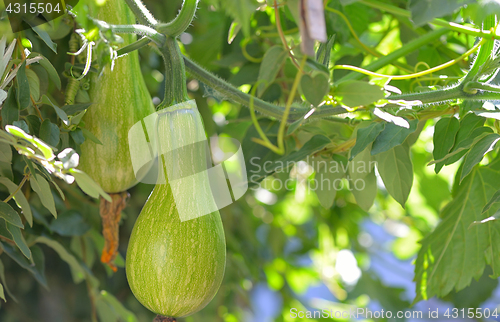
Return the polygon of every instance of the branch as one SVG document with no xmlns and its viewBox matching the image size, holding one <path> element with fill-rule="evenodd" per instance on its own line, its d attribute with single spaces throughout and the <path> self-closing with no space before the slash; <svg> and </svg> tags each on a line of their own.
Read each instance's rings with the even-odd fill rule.
<svg viewBox="0 0 500 322">
<path fill-rule="evenodd" d="M 142 2 L 141 0 L 125 0 L 125 1 L 128 5 L 139 21 L 142 24 L 152 27 L 156 26 L 158 23 L 156 19 L 154 17 Z"/>
</svg>

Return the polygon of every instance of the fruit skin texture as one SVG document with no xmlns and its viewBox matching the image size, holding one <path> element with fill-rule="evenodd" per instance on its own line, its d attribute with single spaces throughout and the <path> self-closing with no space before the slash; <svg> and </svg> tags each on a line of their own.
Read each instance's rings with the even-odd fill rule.
<svg viewBox="0 0 500 322">
<path fill-rule="evenodd" d="M 89 95 L 94 104 L 90 106 L 83 118 L 86 129 L 92 132 L 103 144 L 99 145 L 89 140 L 85 141 L 81 146 L 80 169 L 90 175 L 107 193 L 115 193 L 124 191 L 137 184 L 131 161 L 127 138 L 128 132 L 133 125 L 147 116 L 155 112 L 151 97 L 148 91 L 141 72 L 138 53 L 135 51 L 117 59 L 112 72 L 108 66 L 100 78 L 92 74 L 91 84 Z M 91 15 L 96 18 L 114 24 L 135 24 L 135 17 L 128 7 L 124 0 L 108 0 Z M 126 34 L 120 36 L 125 40 L 121 46 L 128 45 L 136 39 L 135 35 Z"/>
<path fill-rule="evenodd" d="M 141 212 L 134 226 L 129 243 L 126 258 L 126 273 L 130 288 L 139 302 L 155 313 L 172 317 L 182 317 L 193 314 L 205 307 L 215 295 L 222 281 L 225 268 L 226 247 L 222 222 L 218 211 L 186 221 L 181 221 L 170 183 L 165 181 L 156 185 Z M 175 107 L 167 108 L 167 116 L 158 118 L 158 140 L 161 151 L 165 151 L 204 139 L 206 140 L 200 115 L 193 101 L 182 104 L 182 108 Z M 194 200 L 199 201 L 197 207 L 193 201 L 193 212 L 200 208 L 210 209 L 212 200 L 206 197 L 206 193 L 211 193 L 208 176 L 192 182 L 187 181 L 186 187 L 178 187 L 176 199 L 181 198 L 190 202 Z M 176 173 L 187 173 L 203 159 L 204 149 L 196 149 L 188 156 L 171 158 L 162 154 L 163 173 L 167 173 L 167 168 Z"/>
</svg>

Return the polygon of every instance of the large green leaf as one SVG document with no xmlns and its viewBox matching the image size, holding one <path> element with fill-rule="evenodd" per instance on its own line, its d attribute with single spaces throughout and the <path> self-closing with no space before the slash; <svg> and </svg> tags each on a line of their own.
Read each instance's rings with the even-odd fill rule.
<svg viewBox="0 0 500 322">
<path fill-rule="evenodd" d="M 260 65 L 259 73 L 258 77 L 258 81 L 263 81 L 258 84 L 257 95 L 260 97 L 271 84 L 272 84 L 285 61 L 289 54 L 284 50 L 282 46 L 272 46 L 265 54 L 263 60 Z"/>
<path fill-rule="evenodd" d="M 328 208 L 332 207 L 334 202 L 337 191 L 343 186 L 342 178 L 346 175 L 344 170 L 347 169 L 347 160 L 343 157 L 334 155 L 332 158 L 324 158 L 320 156 L 311 158 L 310 161 L 311 165 L 315 171 L 314 184 L 311 184 L 311 188 L 315 191 L 320 203 L 324 208 Z"/>
<path fill-rule="evenodd" d="M 412 120 L 408 122 L 409 124 L 409 128 L 399 126 L 393 123 L 387 123 L 384 129 L 377 137 L 373 143 L 371 153 L 373 155 L 387 151 L 394 147 L 399 145 L 403 143 L 410 134 L 414 132 L 417 128 L 418 120 Z"/>
<path fill-rule="evenodd" d="M 467 4 L 475 1 L 473 0 L 441 0 L 437 1 L 419 0 L 410 0 L 409 7 L 411 14 L 412 19 L 416 26 L 421 26 L 435 18 L 444 16 L 453 13 L 454 11 Z"/>
<path fill-rule="evenodd" d="M 63 261 L 64 260 L 70 266 L 74 282 L 78 283 L 85 279 L 85 271 L 75 257 L 66 250 L 66 248 L 56 241 L 46 237 L 40 236 L 35 239 L 35 243 L 41 243 L 46 245 L 50 247 L 55 251 L 56 251 Z"/>
<path fill-rule="evenodd" d="M 20 228 L 24 228 L 24 226 L 20 217 L 16 211 L 8 204 L 6 202 L 0 201 L 0 217 L 4 219 L 5 221 L 10 223 Z"/>
<path fill-rule="evenodd" d="M 492 267 L 492 278 L 500 277 L 500 223 L 494 220 L 490 221 L 484 219 L 493 216 L 498 207 L 496 204 L 483 214 L 482 209 L 498 189 L 498 184 L 500 180 L 500 157 L 487 166 L 476 168 L 456 187 L 456 192 L 452 201 L 446 205 L 441 214 L 442 220 L 433 232 L 424 239 L 415 264 L 415 276 L 417 296 L 415 300 L 427 299 L 434 296 L 443 297 L 453 290 L 459 291 L 470 285 L 472 278 L 477 279 L 481 277 L 487 263 Z M 482 222 L 482 224 L 470 225 L 476 222 Z"/>
<path fill-rule="evenodd" d="M 48 289 L 46 278 L 44 272 L 44 267 L 45 261 L 43 253 L 39 247 L 33 246 L 31 249 L 34 265 L 26 258 L 21 254 L 12 246 L 5 243 L 0 243 L 5 253 L 11 258 L 19 265 L 23 268 L 29 271 L 41 285 Z"/>
<path fill-rule="evenodd" d="M 377 167 L 381 177 L 388 192 L 394 199 L 404 207 L 413 183 L 413 167 L 409 152 L 409 146 L 406 142 L 405 144 L 399 145 L 385 152 L 380 153 L 374 156 L 377 163 Z"/>
<path fill-rule="evenodd" d="M 380 133 L 384 130 L 385 124 L 384 122 L 371 122 L 367 127 L 363 128 L 359 128 L 356 133 L 356 142 L 354 146 L 350 152 L 350 161 L 357 155 L 361 152 L 365 150 L 367 146 L 371 144 L 377 138 Z"/>
<path fill-rule="evenodd" d="M 51 191 L 50 186 L 46 179 L 38 173 L 32 173 L 32 176 L 30 178 L 30 182 L 32 189 L 36 192 L 40 199 L 42 205 L 50 211 L 54 217 L 57 217 L 57 213 L 53 196 Z"/>
<path fill-rule="evenodd" d="M 442 118 L 436 123 L 433 138 L 434 147 L 433 154 L 435 160 L 438 160 L 444 157 L 450 151 L 453 146 L 455 142 L 455 137 L 459 129 L 460 125 L 458 119 L 452 116 L 448 118 Z M 444 164 L 440 163 L 435 165 L 435 172 L 439 173 Z"/>
<path fill-rule="evenodd" d="M 373 204 L 377 193 L 377 181 L 375 173 L 373 157 L 370 152 L 372 145 L 368 145 L 362 152 L 358 154 L 351 160 L 348 168 L 350 179 L 352 185 L 351 190 L 355 198 L 357 203 L 363 210 L 368 211 Z"/>
<path fill-rule="evenodd" d="M 339 84 L 336 88 L 334 93 L 337 98 L 345 105 L 350 107 L 365 106 L 375 102 L 385 97 L 384 91 L 380 86 L 361 81 L 347 81 Z"/>
<path fill-rule="evenodd" d="M 494 133 L 488 135 L 484 137 L 475 144 L 467 154 L 464 160 L 461 173 L 460 181 L 464 180 L 464 177 L 468 175 L 474 166 L 480 162 L 488 151 L 493 148 L 500 139 L 500 135 Z"/>
<path fill-rule="evenodd" d="M 250 25 L 251 17 L 256 9 L 257 5 L 256 1 L 252 0 L 234 0 L 232 1 L 223 1 L 223 5 L 226 12 L 238 22 L 242 27 L 243 32 L 246 36 L 250 36 Z"/>
</svg>

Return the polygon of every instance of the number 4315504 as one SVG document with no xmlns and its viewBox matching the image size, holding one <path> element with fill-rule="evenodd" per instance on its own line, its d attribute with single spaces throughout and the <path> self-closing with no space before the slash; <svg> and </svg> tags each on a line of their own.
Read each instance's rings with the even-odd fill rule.
<svg viewBox="0 0 500 322">
<path fill-rule="evenodd" d="M 493 311 L 488 308 L 472 308 L 464 309 L 466 308 L 459 309 L 455 308 L 451 309 L 448 308 L 443 315 L 448 318 L 462 318 L 460 319 L 469 318 L 471 319 L 474 318 L 478 319 L 483 318 L 489 318 L 491 317 L 498 318 L 499 315 L 496 308 Z"/>
<path fill-rule="evenodd" d="M 54 6 L 50 3 L 29 3 L 31 4 L 23 3 L 25 4 L 17 3 L 9 3 L 5 11 L 10 14 L 29 13 L 36 14 L 57 12 L 58 13 L 62 12 L 61 11 L 59 2 Z"/>
</svg>

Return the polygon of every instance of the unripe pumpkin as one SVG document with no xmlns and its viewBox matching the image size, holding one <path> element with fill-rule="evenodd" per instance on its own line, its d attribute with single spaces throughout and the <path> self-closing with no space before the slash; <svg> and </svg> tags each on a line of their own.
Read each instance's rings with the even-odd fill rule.
<svg viewBox="0 0 500 322">
<path fill-rule="evenodd" d="M 137 50 L 117 59 L 112 72 L 108 65 L 101 76 L 92 75 L 89 93 L 90 98 L 93 103 L 87 111 L 83 119 L 86 129 L 90 131 L 101 141 L 102 146 L 87 139 L 81 146 L 80 168 L 102 187 L 107 193 L 115 193 L 124 191 L 135 185 L 137 181 L 133 171 L 127 138 L 129 129 L 137 122 L 154 112 L 154 107 L 142 75 Z M 134 24 L 136 19 L 124 0 L 107 0 L 103 6 L 91 13 L 93 17 L 114 24 Z M 127 45 L 136 40 L 136 35 L 127 34 L 121 35 L 124 40 L 123 46 Z"/>
<path fill-rule="evenodd" d="M 177 204 L 183 203 L 181 213 L 190 208 L 185 203 L 191 204 L 193 213 L 199 213 L 203 209 L 214 209 L 210 186 L 206 172 L 202 171 L 194 183 L 181 186 L 169 183 L 168 179 L 156 185 L 137 219 L 130 238 L 126 259 L 126 273 L 131 290 L 140 303 L 155 313 L 171 317 L 182 317 L 193 314 L 205 307 L 215 295 L 223 279 L 226 253 L 224 233 L 220 216 L 218 211 L 186 221 L 186 212 L 180 216 Z M 183 108 L 167 109 L 167 113 L 158 117 L 157 125 L 159 150 L 165 152 L 206 139 L 201 118 L 194 101 L 183 103 Z M 167 153 L 161 156 L 161 173 L 188 174 L 194 168 L 198 168 L 206 153 L 203 148 L 189 151 L 189 158 L 173 157 Z M 175 197 L 171 188 L 176 189 Z"/>
</svg>

